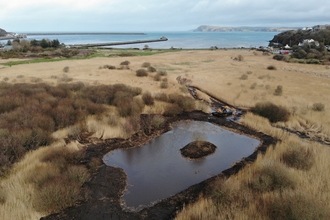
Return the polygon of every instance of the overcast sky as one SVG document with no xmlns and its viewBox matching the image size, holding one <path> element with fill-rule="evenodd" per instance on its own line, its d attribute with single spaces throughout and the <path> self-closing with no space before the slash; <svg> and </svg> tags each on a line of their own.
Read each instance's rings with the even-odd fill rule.
<svg viewBox="0 0 330 220">
<path fill-rule="evenodd" d="M 81 0 L 0 0 L 0 28 L 10 32 L 47 31 L 80 31 L 127 32 L 164 31 L 185 31 L 194 29 L 201 25 L 227 26 L 240 27 L 238 26 L 271 27 L 300 27 L 311 26 L 319 24 L 330 24 L 330 0 L 309 1 L 295 0 L 215 0 L 166 0 L 162 1 L 152 0 L 91 0 L 87 1 Z"/>
</svg>

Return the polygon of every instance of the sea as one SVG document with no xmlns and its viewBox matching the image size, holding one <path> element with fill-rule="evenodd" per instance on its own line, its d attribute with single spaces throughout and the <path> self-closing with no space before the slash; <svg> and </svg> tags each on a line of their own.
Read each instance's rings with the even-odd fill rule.
<svg viewBox="0 0 330 220">
<path fill-rule="evenodd" d="M 183 31 L 181 32 L 155 32 L 133 33 L 54 33 L 27 33 L 27 39 L 29 40 L 34 39 L 39 40 L 43 39 L 58 40 L 66 45 L 82 44 L 101 43 L 108 43 L 128 41 L 161 39 L 159 38 L 165 37 L 169 40 L 165 41 L 148 43 L 131 44 L 127 45 L 111 46 L 111 48 L 136 48 L 143 49 L 146 45 L 150 48 L 161 49 L 177 48 L 186 49 L 202 49 L 214 47 L 223 48 L 238 48 L 267 47 L 269 43 L 278 32 L 203 32 Z"/>
</svg>

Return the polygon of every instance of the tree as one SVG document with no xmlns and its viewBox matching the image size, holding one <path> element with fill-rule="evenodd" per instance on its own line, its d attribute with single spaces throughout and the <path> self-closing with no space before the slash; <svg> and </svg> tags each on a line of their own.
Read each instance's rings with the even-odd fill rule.
<svg viewBox="0 0 330 220">
<path fill-rule="evenodd" d="M 42 39 L 40 43 L 40 46 L 43 48 L 48 48 L 50 46 L 48 41 L 46 39 Z"/>
</svg>

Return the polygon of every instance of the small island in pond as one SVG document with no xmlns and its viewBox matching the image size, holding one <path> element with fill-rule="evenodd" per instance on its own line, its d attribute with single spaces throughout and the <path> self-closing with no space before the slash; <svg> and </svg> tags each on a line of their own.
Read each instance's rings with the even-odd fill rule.
<svg viewBox="0 0 330 220">
<path fill-rule="evenodd" d="M 180 149 L 180 151 L 182 155 L 183 156 L 190 159 L 199 159 L 207 156 L 214 153 L 215 152 L 217 147 L 213 144 L 209 142 L 205 141 L 193 141 L 184 147 Z"/>
</svg>

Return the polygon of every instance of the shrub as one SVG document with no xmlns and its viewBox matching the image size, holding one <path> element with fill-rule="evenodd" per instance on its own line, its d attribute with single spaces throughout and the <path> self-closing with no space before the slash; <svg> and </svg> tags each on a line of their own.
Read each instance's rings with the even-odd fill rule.
<svg viewBox="0 0 330 220">
<path fill-rule="evenodd" d="M 152 65 L 148 62 L 144 62 L 141 66 L 142 67 L 147 68 L 151 66 Z"/>
<path fill-rule="evenodd" d="M 322 103 L 314 103 L 312 106 L 312 110 L 315 111 L 320 111 L 318 112 L 324 111 L 325 105 Z"/>
<path fill-rule="evenodd" d="M 161 76 L 166 76 L 167 75 L 167 71 L 165 70 L 158 70 L 157 73 Z"/>
<path fill-rule="evenodd" d="M 235 59 L 235 60 L 242 61 L 244 60 L 244 57 L 242 55 L 238 55 Z"/>
<path fill-rule="evenodd" d="M 155 95 L 155 99 L 159 101 L 168 102 L 169 100 L 168 95 L 166 93 L 160 92 L 162 93 L 158 93 Z"/>
<path fill-rule="evenodd" d="M 296 185 L 296 183 L 289 171 L 284 165 L 279 163 L 267 161 L 267 163 L 266 164 L 262 164 L 260 168 L 254 173 L 252 179 L 249 180 L 247 184 L 249 188 L 250 188 L 255 191 L 260 192 L 265 192 L 277 190 L 282 190 L 288 188 L 294 189 Z"/>
<path fill-rule="evenodd" d="M 138 69 L 136 72 L 136 76 L 140 77 L 147 76 L 148 76 L 148 72 L 144 69 Z"/>
<path fill-rule="evenodd" d="M 269 70 L 276 70 L 277 68 L 275 66 L 271 65 L 266 68 Z"/>
<path fill-rule="evenodd" d="M 129 65 L 130 63 L 130 61 L 126 61 L 128 60 L 121 62 L 120 65 Z"/>
<path fill-rule="evenodd" d="M 253 83 L 250 87 L 250 89 L 255 89 L 257 85 L 257 83 Z"/>
<path fill-rule="evenodd" d="M 147 91 L 142 94 L 142 99 L 146 105 L 153 105 L 154 103 L 154 98 L 149 91 Z"/>
<path fill-rule="evenodd" d="M 67 66 L 63 68 L 63 72 L 67 73 L 68 71 L 69 73 L 69 66 Z"/>
<path fill-rule="evenodd" d="M 162 81 L 160 85 L 160 88 L 164 89 L 168 88 L 168 82 L 166 81 Z"/>
<path fill-rule="evenodd" d="M 273 56 L 273 59 L 281 61 L 284 59 L 284 55 L 277 54 Z"/>
<path fill-rule="evenodd" d="M 294 168 L 302 170 L 308 170 L 312 167 L 315 162 L 315 156 L 313 152 L 309 149 L 299 146 L 295 145 L 297 146 L 293 146 L 282 154 L 281 157 L 281 161 L 287 165 Z"/>
<path fill-rule="evenodd" d="M 271 123 L 275 123 L 281 121 L 288 121 L 289 117 L 290 117 L 290 113 L 285 107 L 279 106 L 276 105 L 270 102 L 258 102 L 251 110 L 252 112 L 263 117 L 267 118 Z"/>
<path fill-rule="evenodd" d="M 116 69 L 116 67 L 112 65 L 105 65 L 104 68 L 111 69 Z"/>
<path fill-rule="evenodd" d="M 245 80 L 249 79 L 248 78 L 248 75 L 244 74 L 238 79 Z"/>
<path fill-rule="evenodd" d="M 156 128 L 156 129 L 161 128 L 164 124 L 165 120 L 163 116 L 159 115 L 155 115 L 154 117 L 153 115 L 152 122 L 152 126 Z"/>
<path fill-rule="evenodd" d="M 156 81 L 160 81 L 161 80 L 161 76 L 158 72 L 154 77 L 155 82 Z"/>
<path fill-rule="evenodd" d="M 175 116 L 182 113 L 183 111 L 183 109 L 177 104 L 171 104 L 173 105 L 169 105 L 165 108 L 164 115 L 167 116 Z"/>
<path fill-rule="evenodd" d="M 249 75 L 253 73 L 252 71 L 247 71 L 247 75 L 248 73 Z"/>
<path fill-rule="evenodd" d="M 276 96 L 281 96 L 283 92 L 283 87 L 280 85 L 278 85 L 273 94 Z"/>
<path fill-rule="evenodd" d="M 151 66 L 150 66 L 146 69 L 150 72 L 156 72 L 157 71 L 156 68 L 155 68 Z"/>
</svg>

